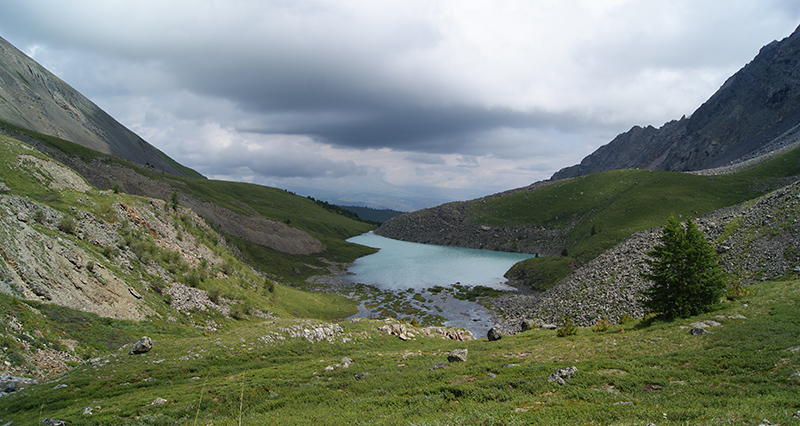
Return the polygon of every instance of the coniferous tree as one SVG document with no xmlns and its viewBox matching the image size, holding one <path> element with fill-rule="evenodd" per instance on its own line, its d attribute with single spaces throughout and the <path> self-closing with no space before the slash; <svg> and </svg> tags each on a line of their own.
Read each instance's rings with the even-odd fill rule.
<svg viewBox="0 0 800 426">
<path fill-rule="evenodd" d="M 716 259 L 716 253 L 693 222 L 688 220 L 684 228 L 674 217 L 670 217 L 663 231 L 659 244 L 646 254 L 651 257 L 645 261 L 651 268 L 650 273 L 643 273 L 643 277 L 653 282 L 652 287 L 642 293 L 642 304 L 651 311 L 660 313 L 669 320 L 679 317 L 687 317 L 710 311 L 723 295 L 726 285 L 725 277 Z"/>
</svg>

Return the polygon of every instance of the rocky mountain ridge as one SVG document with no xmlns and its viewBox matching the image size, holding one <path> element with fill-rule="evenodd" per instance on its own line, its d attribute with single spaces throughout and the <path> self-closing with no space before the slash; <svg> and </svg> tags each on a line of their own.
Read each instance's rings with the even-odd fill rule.
<svg viewBox="0 0 800 426">
<path fill-rule="evenodd" d="M 691 171 L 721 167 L 753 158 L 789 145 L 796 145 L 800 139 L 800 34 L 799 27 L 792 35 L 780 41 L 775 41 L 763 47 L 755 58 L 727 80 L 720 89 L 690 116 L 666 123 L 660 128 L 635 126 L 583 159 L 580 164 L 562 169 L 553 175 L 552 180 L 581 176 L 602 171 L 633 168 L 672 171 Z"/>
<path fill-rule="evenodd" d="M 145 165 L 179 176 L 201 176 L 195 172 L 180 165 L 121 124 L 73 88 L 2 38 L 0 38 L 0 119 L 24 128 L 70 141 L 99 152 L 116 156 L 140 165 Z"/>
</svg>

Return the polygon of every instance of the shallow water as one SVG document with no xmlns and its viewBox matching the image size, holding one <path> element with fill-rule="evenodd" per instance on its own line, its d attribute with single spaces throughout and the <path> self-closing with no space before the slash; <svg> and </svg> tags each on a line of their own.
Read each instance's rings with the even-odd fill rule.
<svg viewBox="0 0 800 426">
<path fill-rule="evenodd" d="M 506 291 L 513 291 L 503 276 L 515 263 L 533 257 L 533 255 L 440 246 L 399 241 L 378 236 L 371 232 L 346 240 L 350 242 L 381 249 L 376 253 L 357 259 L 349 269 L 346 278 L 352 282 L 370 285 L 382 290 L 394 292 L 418 309 L 445 318 L 445 325 L 466 328 L 473 332 L 476 338 L 484 337 L 493 324 L 493 314 L 480 304 L 454 298 L 452 290 L 434 294 L 427 290 L 436 286 L 447 288 L 456 284 L 473 287 L 478 285 Z M 367 310 L 363 303 L 357 317 L 375 317 L 378 309 Z M 413 300 L 415 294 L 426 301 Z"/>
</svg>

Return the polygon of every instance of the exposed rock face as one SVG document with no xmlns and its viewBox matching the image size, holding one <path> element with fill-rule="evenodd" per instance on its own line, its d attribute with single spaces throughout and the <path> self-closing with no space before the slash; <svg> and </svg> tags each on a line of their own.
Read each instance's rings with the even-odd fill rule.
<svg viewBox="0 0 800 426">
<path fill-rule="evenodd" d="M 141 165 L 146 164 L 174 175 L 185 175 L 184 171 L 161 152 L 118 122 L 81 94 L 0 37 L 0 119 L 24 128 L 65 139 L 100 152 L 117 156 Z"/>
<path fill-rule="evenodd" d="M 503 296 L 492 301 L 493 307 L 500 311 L 505 320 L 496 326 L 504 335 L 521 331 L 524 323 L 556 323 L 567 314 L 577 325 L 590 326 L 602 316 L 616 323 L 623 314 L 642 317 L 646 312 L 639 302 L 639 293 L 651 285 L 640 276 L 644 272 L 646 253 L 660 240 L 661 228 L 655 228 L 637 233 L 586 264 L 545 292 L 539 293 Z M 728 272 L 738 274 L 745 284 L 778 277 L 788 273 L 796 273 L 794 268 L 800 264 L 800 219 L 800 183 L 795 183 L 750 202 L 716 211 L 696 219 L 695 223 L 717 249 L 721 266 Z"/>
<path fill-rule="evenodd" d="M 689 171 L 716 168 L 756 157 L 788 145 L 796 144 L 800 138 L 800 69 L 796 66 L 800 58 L 800 27 L 792 35 L 779 42 L 775 41 L 763 47 L 754 59 L 726 81 L 718 91 L 689 117 L 667 123 L 660 128 L 635 126 L 582 160 L 580 164 L 563 169 L 553 175 L 552 180 L 581 176 L 608 170 L 637 168 L 670 171 Z"/>
<path fill-rule="evenodd" d="M 254 212 L 250 215 L 238 213 L 212 203 L 203 201 L 185 192 L 178 190 L 180 205 L 191 209 L 206 220 L 218 226 L 225 232 L 248 241 L 268 247 L 281 252 L 292 254 L 316 254 L 325 250 L 325 246 L 318 240 L 302 230 L 289 226 L 284 223 L 270 220 Z M 115 183 L 119 183 L 123 192 L 141 196 L 169 200 L 174 188 L 164 181 L 149 178 L 138 173 L 129 168 L 99 160 L 95 160 L 89 163 L 63 155 L 63 153 L 40 146 L 40 150 L 45 151 L 77 172 L 97 188 L 111 188 Z M 36 141 L 29 141 L 36 145 Z"/>
<path fill-rule="evenodd" d="M 72 240 L 37 231 L 34 226 L 34 217 L 38 214 L 43 224 L 55 229 L 63 214 L 24 198 L 11 195 L 1 195 L 0 200 L 0 240 L 5 242 L 0 248 L 0 276 L 5 277 L 0 282 L 0 291 L 30 299 L 42 300 L 108 317 L 143 320 L 151 312 L 129 292 L 127 284 L 101 263 L 97 262 Z M 120 238 L 112 228 L 93 214 L 76 210 L 78 233 L 90 242 L 105 242 L 110 246 Z"/>
</svg>

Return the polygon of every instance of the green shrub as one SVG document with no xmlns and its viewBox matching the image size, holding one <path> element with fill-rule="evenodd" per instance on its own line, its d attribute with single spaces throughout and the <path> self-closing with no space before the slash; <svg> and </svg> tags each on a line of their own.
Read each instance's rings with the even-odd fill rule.
<svg viewBox="0 0 800 426">
<path fill-rule="evenodd" d="M 578 329 L 571 320 L 568 316 L 564 316 L 564 325 L 557 330 L 557 337 L 563 337 L 575 335 L 578 333 Z"/>
<path fill-rule="evenodd" d="M 623 313 L 623 315 L 618 319 L 619 324 L 623 325 L 626 323 L 634 321 L 634 319 L 631 315 L 627 313 Z"/>
<path fill-rule="evenodd" d="M 220 294 L 220 290 L 217 288 L 212 288 L 207 291 L 208 296 L 211 301 L 216 304 L 219 304 Z"/>
<path fill-rule="evenodd" d="M 6 360 L 7 361 L 13 366 L 22 366 L 26 364 L 25 359 L 20 353 L 16 352 L 12 352 L 7 355 Z"/>
<path fill-rule="evenodd" d="M 112 187 L 112 192 L 115 194 L 119 194 L 120 190 L 120 186 L 118 182 L 115 182 Z"/>
<path fill-rule="evenodd" d="M 740 279 L 737 278 L 728 288 L 726 292 L 725 296 L 728 300 L 733 301 L 741 299 L 752 295 L 756 292 L 753 289 L 744 287 Z"/>
<path fill-rule="evenodd" d="M 63 216 L 60 221 L 58 225 L 58 229 L 62 232 L 69 234 L 75 234 L 77 226 L 75 220 L 67 216 Z"/>
<path fill-rule="evenodd" d="M 116 248 L 112 246 L 104 246 L 102 250 L 102 252 L 103 256 L 109 259 L 112 259 L 118 255 L 119 255 L 119 250 Z"/>
<path fill-rule="evenodd" d="M 44 211 L 41 209 L 37 209 L 33 214 L 33 218 L 36 223 L 42 224 L 45 222 L 46 218 Z"/>
<path fill-rule="evenodd" d="M 177 191 L 173 191 L 171 194 L 170 201 L 170 205 L 173 210 L 177 210 L 179 205 L 179 199 Z"/>
<path fill-rule="evenodd" d="M 596 322 L 592 327 L 592 331 L 595 332 L 603 332 L 608 330 L 610 326 L 610 322 L 607 318 L 603 317 L 598 319 Z"/>
</svg>

